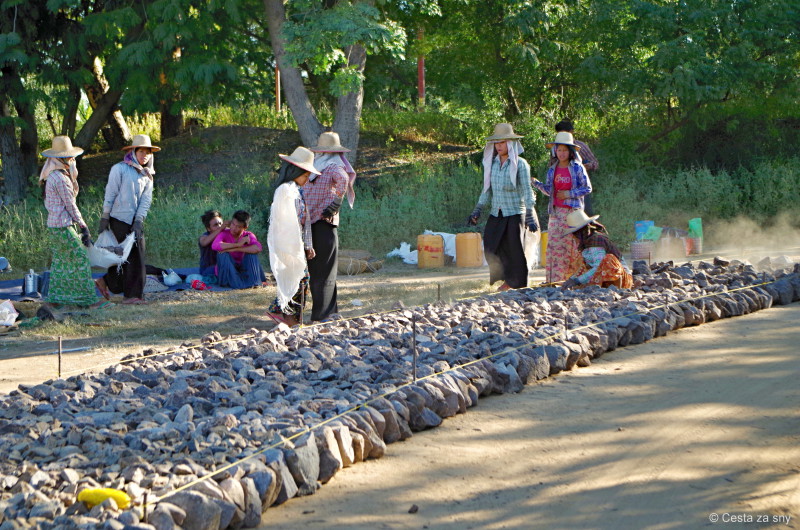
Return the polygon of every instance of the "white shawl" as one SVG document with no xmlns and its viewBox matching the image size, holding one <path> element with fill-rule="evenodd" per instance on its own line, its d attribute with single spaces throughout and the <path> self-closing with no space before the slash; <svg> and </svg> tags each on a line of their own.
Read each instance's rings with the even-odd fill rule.
<svg viewBox="0 0 800 530">
<path fill-rule="evenodd" d="M 508 148 L 508 156 L 511 165 L 509 175 L 513 186 L 516 187 L 517 169 L 519 156 L 524 152 L 524 148 L 519 140 L 506 140 Z M 494 148 L 495 142 L 487 142 L 484 151 L 483 163 L 484 173 L 484 180 L 483 193 L 489 189 L 491 182 L 491 175 L 492 161 L 495 153 Z"/>
<path fill-rule="evenodd" d="M 278 302 L 283 311 L 287 310 L 290 301 L 297 291 L 301 280 L 305 276 L 306 259 L 301 230 L 296 207 L 296 201 L 300 196 L 300 190 L 296 183 L 290 182 L 280 185 L 276 190 L 270 212 L 270 220 L 267 239 L 269 251 L 271 269 L 276 281 Z"/>
</svg>

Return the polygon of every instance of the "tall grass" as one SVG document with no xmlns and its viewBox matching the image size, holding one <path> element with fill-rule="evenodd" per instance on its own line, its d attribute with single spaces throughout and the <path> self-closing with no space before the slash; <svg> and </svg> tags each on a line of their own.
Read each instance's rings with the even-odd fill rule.
<svg viewBox="0 0 800 530">
<path fill-rule="evenodd" d="M 452 163 L 433 167 L 415 164 L 408 170 L 392 175 L 382 176 L 375 189 L 363 184 L 357 188 L 354 209 L 350 209 L 346 202 L 341 211 L 339 234 L 342 247 L 365 249 L 378 254 L 384 253 L 398 246 L 400 242 L 415 242 L 417 235 L 428 229 L 435 231 L 464 231 L 466 219 L 476 203 L 481 190 L 482 177 L 478 167 L 467 163 Z"/>
<path fill-rule="evenodd" d="M 707 226 L 741 217 L 745 217 L 765 226 L 783 214 L 790 214 L 789 223 L 800 228 L 800 216 L 796 214 L 800 192 L 800 158 L 758 162 L 752 170 L 742 167 L 733 172 L 723 171 L 713 172 L 704 167 L 675 170 L 667 170 L 654 167 L 623 171 L 605 171 L 592 182 L 595 188 L 595 213 L 602 215 L 601 220 L 609 229 L 613 238 L 622 243 L 632 240 L 634 235 L 633 223 L 638 220 L 653 220 L 659 226 L 670 226 L 686 230 L 688 220 L 700 216 Z"/>
</svg>

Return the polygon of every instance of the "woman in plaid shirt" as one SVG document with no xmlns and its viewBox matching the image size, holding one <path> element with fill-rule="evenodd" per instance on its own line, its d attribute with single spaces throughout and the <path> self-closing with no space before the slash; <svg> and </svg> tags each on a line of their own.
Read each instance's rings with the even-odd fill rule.
<svg viewBox="0 0 800 530">
<path fill-rule="evenodd" d="M 522 136 L 515 134 L 510 124 L 500 123 L 495 126 L 494 134 L 488 137 L 484 152 L 484 188 L 477 205 L 468 220 L 469 224 L 476 225 L 483 209 L 490 204 L 491 209 L 484 233 L 484 250 L 490 269 L 490 284 L 503 279 L 499 291 L 527 286 L 529 268 L 524 250 L 526 239 L 538 231 L 538 224 L 533 209 L 535 199 L 530 180 L 530 167 L 526 160 L 518 156 L 524 151 L 519 140 Z"/>
<path fill-rule="evenodd" d="M 83 148 L 73 147 L 69 136 L 55 136 L 52 141 L 52 147 L 41 154 L 47 159 L 40 174 L 39 181 L 44 189 L 44 203 L 48 212 L 47 227 L 53 252 L 50 274 L 49 290 L 46 302 L 53 304 L 84 306 L 97 305 L 98 300 L 91 274 L 91 268 L 86 250 L 90 243 L 90 233 L 76 203 L 76 198 L 79 190 L 75 157 L 83 153 Z M 80 238 L 73 225 L 78 225 L 81 234 Z"/>
<path fill-rule="evenodd" d="M 353 186 L 356 174 L 345 155 L 349 150 L 341 145 L 339 135 L 334 132 L 324 132 L 319 136 L 317 145 L 308 149 L 315 153 L 314 167 L 319 171 L 320 175 L 312 175 L 303 190 L 311 225 L 313 245 L 316 256 L 307 262 L 310 276 L 310 289 L 313 302 L 311 315 L 312 321 L 321 321 L 338 312 L 337 298 L 338 238 L 339 212 L 345 195 L 352 209 L 355 197 Z"/>
</svg>

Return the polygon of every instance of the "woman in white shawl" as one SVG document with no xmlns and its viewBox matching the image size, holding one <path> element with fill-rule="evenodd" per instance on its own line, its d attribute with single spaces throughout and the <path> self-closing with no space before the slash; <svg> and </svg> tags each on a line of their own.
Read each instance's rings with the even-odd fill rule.
<svg viewBox="0 0 800 530">
<path fill-rule="evenodd" d="M 302 322 L 300 312 L 305 303 L 308 287 L 307 259 L 311 259 L 315 256 L 311 235 L 311 224 L 303 197 L 302 189 L 311 174 L 320 175 L 319 171 L 314 168 L 314 153 L 303 147 L 297 147 L 291 155 L 279 155 L 283 162 L 279 171 L 277 186 L 270 212 L 270 221 L 268 233 L 268 244 L 271 269 L 276 281 L 277 297 L 269 307 L 268 314 L 273 320 L 292 326 Z"/>
</svg>

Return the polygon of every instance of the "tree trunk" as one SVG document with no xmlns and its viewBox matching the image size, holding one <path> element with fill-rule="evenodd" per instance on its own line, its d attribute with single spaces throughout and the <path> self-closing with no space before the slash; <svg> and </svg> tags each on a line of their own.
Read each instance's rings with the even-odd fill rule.
<svg viewBox="0 0 800 530">
<path fill-rule="evenodd" d="M 299 69 L 289 64 L 286 59 L 285 41 L 282 32 L 283 26 L 286 16 L 283 0 L 263 0 L 266 14 L 272 49 L 281 72 L 281 82 L 286 100 L 291 110 L 299 131 L 303 145 L 314 146 L 324 129 L 320 122 L 308 97 Z"/>
<path fill-rule="evenodd" d="M 332 129 L 339 134 L 343 145 L 352 150 L 346 155 L 353 166 L 356 162 L 360 131 L 360 119 L 362 110 L 364 91 L 362 83 L 357 90 L 344 95 L 338 98 L 335 117 Z M 361 45 L 357 44 L 344 49 L 348 59 L 348 66 L 356 66 L 359 73 L 363 73 L 366 61 L 366 51 Z"/>
<path fill-rule="evenodd" d="M 125 146 L 130 144 L 132 136 L 122 113 L 116 104 L 113 110 L 107 121 L 108 127 L 102 129 L 102 134 L 109 148 L 113 150 L 118 150 Z M 84 87 L 92 109 L 96 108 L 100 99 L 110 88 L 109 84 L 104 74 L 102 63 L 99 57 L 95 57 L 92 64 L 91 71 L 94 79 L 93 83 Z"/>
<path fill-rule="evenodd" d="M 176 114 L 171 111 L 173 100 L 170 99 L 160 102 L 160 132 L 162 140 L 168 138 L 174 137 L 180 134 L 183 129 L 183 113 L 179 110 Z"/>
<path fill-rule="evenodd" d="M 160 92 L 161 96 L 160 103 L 160 129 L 161 139 L 171 138 L 179 135 L 183 129 L 183 114 L 181 108 L 175 104 L 179 101 L 180 93 L 168 80 L 166 70 L 162 70 L 160 77 L 161 88 Z M 172 61 L 176 62 L 180 61 L 182 51 L 180 47 L 175 47 L 171 55 Z M 174 108 L 178 108 L 177 112 L 173 111 Z"/>
<path fill-rule="evenodd" d="M 70 83 L 69 88 L 69 98 L 68 103 L 65 109 L 61 127 L 60 135 L 66 135 L 73 139 L 76 129 L 76 117 L 81 98 L 81 94 L 80 89 L 77 85 Z"/>
<path fill-rule="evenodd" d="M 30 121 L 32 114 L 25 116 L 20 116 L 25 121 L 19 143 L 17 142 L 16 128 L 11 118 L 13 117 L 9 103 L 4 99 L 0 104 L 0 158 L 2 158 L 2 171 L 4 187 L 0 203 L 7 204 L 18 202 L 24 199 L 27 193 L 29 177 L 36 173 L 36 150 L 38 142 L 38 137 L 36 133 L 35 122 Z M 30 145 L 31 137 L 37 138 L 34 144 Z M 29 132 L 32 128 L 33 134 Z"/>
<path fill-rule="evenodd" d="M 124 92 L 121 90 L 109 90 L 96 101 L 97 105 L 92 114 L 81 129 L 77 134 L 74 140 L 74 144 L 88 150 L 101 128 L 109 119 L 116 108 L 119 100 Z"/>
</svg>

